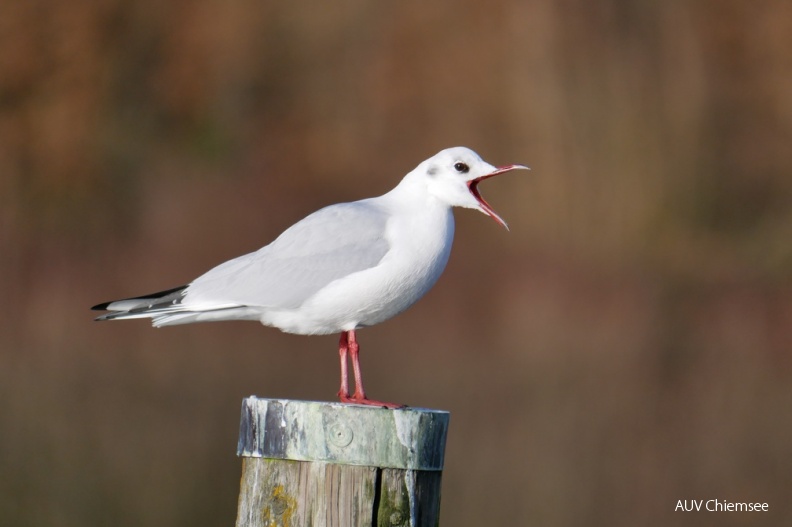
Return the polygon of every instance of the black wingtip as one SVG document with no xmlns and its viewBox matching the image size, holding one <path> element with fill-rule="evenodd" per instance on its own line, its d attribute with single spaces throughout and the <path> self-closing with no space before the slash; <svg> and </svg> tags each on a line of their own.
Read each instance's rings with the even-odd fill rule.
<svg viewBox="0 0 792 527">
<path fill-rule="evenodd" d="M 160 298 L 164 296 L 181 291 L 186 289 L 187 285 L 182 285 L 174 288 L 150 294 L 137 297 L 132 297 L 124 300 L 134 300 L 153 299 Z M 91 307 L 91 310 L 108 310 L 109 305 L 115 302 L 121 300 L 113 300 L 115 301 L 104 302 Z"/>
</svg>

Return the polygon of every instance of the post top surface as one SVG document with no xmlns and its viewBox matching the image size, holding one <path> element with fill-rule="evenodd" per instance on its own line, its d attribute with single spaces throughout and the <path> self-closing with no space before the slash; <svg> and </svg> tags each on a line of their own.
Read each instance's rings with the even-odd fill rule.
<svg viewBox="0 0 792 527">
<path fill-rule="evenodd" d="M 265 399 L 252 396 L 243 400 L 238 451 L 239 456 L 324 462 L 417 470 L 442 470 L 447 429 L 450 415 L 447 411 L 419 408 L 389 409 L 336 402 L 305 401 L 281 399 Z"/>
</svg>

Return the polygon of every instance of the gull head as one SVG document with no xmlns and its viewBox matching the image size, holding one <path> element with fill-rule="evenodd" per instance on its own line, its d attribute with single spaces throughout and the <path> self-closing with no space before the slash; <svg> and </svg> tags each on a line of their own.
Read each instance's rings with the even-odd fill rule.
<svg viewBox="0 0 792 527">
<path fill-rule="evenodd" d="M 412 173 L 425 182 L 428 193 L 447 205 L 475 209 L 487 215 L 508 230 L 507 224 L 492 208 L 479 192 L 478 186 L 481 181 L 514 170 L 523 169 L 527 171 L 528 167 L 516 164 L 496 167 L 484 161 L 473 151 L 464 147 L 454 147 L 442 151 L 420 164 Z"/>
</svg>

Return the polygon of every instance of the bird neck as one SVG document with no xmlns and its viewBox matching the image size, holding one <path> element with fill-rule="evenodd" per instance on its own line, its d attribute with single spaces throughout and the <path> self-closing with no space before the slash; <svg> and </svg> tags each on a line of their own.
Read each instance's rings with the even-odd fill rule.
<svg viewBox="0 0 792 527">
<path fill-rule="evenodd" d="M 441 208 L 446 209 L 451 208 L 439 200 L 430 193 L 427 185 L 425 179 L 414 173 L 408 173 L 394 189 L 380 197 L 385 201 L 393 204 L 404 210 L 427 209 Z"/>
</svg>

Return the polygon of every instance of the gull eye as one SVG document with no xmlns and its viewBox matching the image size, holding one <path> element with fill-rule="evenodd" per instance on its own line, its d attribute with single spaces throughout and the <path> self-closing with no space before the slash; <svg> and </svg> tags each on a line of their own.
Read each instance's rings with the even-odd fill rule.
<svg viewBox="0 0 792 527">
<path fill-rule="evenodd" d="M 454 168 L 457 172 L 462 173 L 467 173 L 469 170 L 469 166 L 466 164 L 461 162 L 457 162 L 456 164 L 455 162 Z"/>
</svg>

